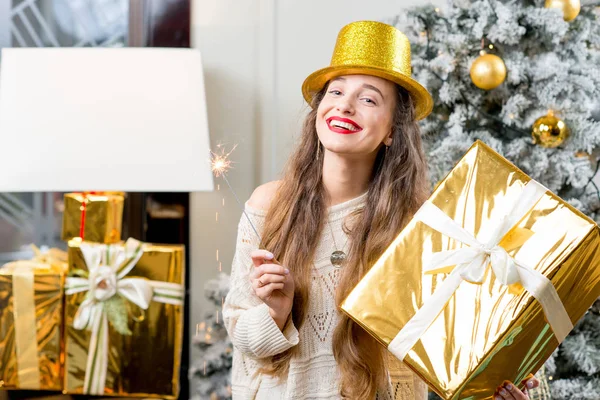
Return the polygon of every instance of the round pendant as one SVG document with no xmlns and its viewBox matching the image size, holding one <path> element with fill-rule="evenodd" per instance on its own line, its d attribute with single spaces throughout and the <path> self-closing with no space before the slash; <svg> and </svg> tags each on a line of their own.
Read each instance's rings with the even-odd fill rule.
<svg viewBox="0 0 600 400">
<path fill-rule="evenodd" d="M 340 268 L 346 258 L 346 255 L 343 251 L 337 250 L 331 254 L 330 259 L 331 263 L 336 267 Z"/>
</svg>

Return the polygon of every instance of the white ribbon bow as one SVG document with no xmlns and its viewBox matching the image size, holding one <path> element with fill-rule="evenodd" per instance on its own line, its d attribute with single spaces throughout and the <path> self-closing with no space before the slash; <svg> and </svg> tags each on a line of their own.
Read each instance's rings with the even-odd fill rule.
<svg viewBox="0 0 600 400">
<path fill-rule="evenodd" d="M 133 269 L 143 254 L 146 244 L 131 238 L 126 241 L 125 245 L 106 245 L 83 243 L 80 246 L 89 274 L 88 278 L 72 277 L 66 277 L 66 295 L 70 295 L 80 292 L 89 291 L 89 295 L 80 305 L 73 321 L 73 327 L 80 330 L 86 329 L 92 332 L 89 346 L 83 392 L 87 394 L 100 395 L 104 393 L 105 383 L 108 365 L 108 316 L 104 309 L 104 303 L 115 295 L 121 296 L 145 310 L 149 307 L 151 301 L 179 305 L 183 305 L 183 286 L 175 283 L 148 280 L 144 278 L 124 278 Z"/>
<path fill-rule="evenodd" d="M 424 267 L 424 272 L 430 274 L 437 273 L 449 266 L 455 265 L 452 271 L 438 288 L 393 339 L 388 348 L 398 359 L 403 360 L 416 343 L 420 339 L 444 308 L 463 280 L 478 284 L 482 284 L 489 264 L 497 280 L 504 285 L 521 283 L 525 290 L 532 294 L 540 304 L 549 323 L 560 344 L 574 327 L 551 281 L 531 267 L 513 258 L 498 244 L 507 232 L 511 230 L 535 205 L 543 196 L 547 189 L 532 179 L 525 186 L 520 195 L 504 215 L 487 231 L 489 239 L 484 243 L 477 239 L 432 203 L 428 201 L 416 213 L 415 218 L 439 232 L 468 246 L 463 248 L 435 253 Z"/>
</svg>

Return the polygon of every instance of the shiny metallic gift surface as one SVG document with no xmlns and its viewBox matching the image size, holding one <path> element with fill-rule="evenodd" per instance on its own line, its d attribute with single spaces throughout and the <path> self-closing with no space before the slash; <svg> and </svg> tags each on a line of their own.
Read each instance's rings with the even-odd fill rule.
<svg viewBox="0 0 600 400">
<path fill-rule="evenodd" d="M 519 383 L 527 374 L 536 372 L 559 344 L 546 320 L 540 304 L 519 284 L 501 285 L 488 267 L 482 285 L 463 281 L 438 316 L 408 353 L 404 362 L 444 399 L 490 399 L 497 386 L 507 379 Z M 513 257 L 527 261 L 531 267 L 550 279 L 574 325 L 600 295 L 600 239 L 598 226 L 590 219 L 553 194 L 548 190 L 529 212 L 505 234 L 499 244 Z M 433 253 L 465 246 L 413 218 L 342 304 L 342 309 L 387 348 L 399 332 L 443 282 L 448 273 L 423 274 L 424 264 Z M 438 185 L 429 200 L 466 230 L 475 236 L 495 218 L 511 193 L 524 187 L 530 178 L 483 143 L 477 142 Z"/>
</svg>

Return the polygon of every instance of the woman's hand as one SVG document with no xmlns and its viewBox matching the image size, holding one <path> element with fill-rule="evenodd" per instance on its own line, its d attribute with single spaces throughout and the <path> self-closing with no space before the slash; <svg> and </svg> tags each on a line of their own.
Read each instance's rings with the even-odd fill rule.
<svg viewBox="0 0 600 400">
<path fill-rule="evenodd" d="M 504 381 L 502 385 L 498 386 L 494 395 L 494 400 L 529 400 L 528 389 L 532 389 L 538 387 L 540 382 L 531 373 L 527 378 L 522 381 L 522 385 L 526 388 L 522 391 L 515 386 L 512 382 L 508 381 Z"/>
<path fill-rule="evenodd" d="M 288 269 L 280 265 L 270 262 L 274 258 L 272 253 L 265 250 L 257 250 L 250 253 L 255 267 L 250 276 L 253 289 L 256 294 L 270 309 L 270 315 L 282 331 L 292 309 L 294 294 L 294 281 Z"/>
</svg>

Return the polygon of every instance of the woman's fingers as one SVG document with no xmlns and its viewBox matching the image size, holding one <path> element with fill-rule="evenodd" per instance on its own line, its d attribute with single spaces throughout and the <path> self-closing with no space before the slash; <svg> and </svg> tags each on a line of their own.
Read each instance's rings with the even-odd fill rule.
<svg viewBox="0 0 600 400">
<path fill-rule="evenodd" d="M 250 273 L 250 278 L 252 287 L 256 295 L 263 301 L 268 301 L 275 290 L 283 290 L 286 284 L 291 282 L 288 280 L 290 272 L 287 268 L 275 263 L 273 254 L 265 250 L 255 250 L 250 254 L 255 267 Z M 274 261 L 269 263 L 270 259 Z"/>
<path fill-rule="evenodd" d="M 529 400 L 528 396 L 513 384 L 509 381 L 504 381 L 502 385 L 498 387 L 494 396 L 494 400 Z"/>
<path fill-rule="evenodd" d="M 251 273 L 250 276 L 251 279 L 256 279 L 260 278 L 263 274 L 275 274 L 284 276 L 289 274 L 289 270 L 282 266 L 275 264 L 262 264 L 254 269 Z"/>
<path fill-rule="evenodd" d="M 289 274 L 289 270 L 281 265 L 275 264 L 261 264 L 252 271 L 250 275 L 252 286 L 256 295 L 264 301 L 269 299 L 274 290 L 282 290 Z"/>
<path fill-rule="evenodd" d="M 255 289 L 255 291 L 258 297 L 263 300 L 268 300 L 272 294 L 274 290 L 282 290 L 284 287 L 284 283 L 269 283 L 259 288 Z"/>
<path fill-rule="evenodd" d="M 528 389 L 533 389 L 539 387 L 540 383 L 540 381 L 535 377 L 531 374 L 530 373 L 522 382 L 523 386 L 524 386 Z"/>
<path fill-rule="evenodd" d="M 510 381 L 504 381 L 502 385 L 498 386 L 494 394 L 494 400 L 529 400 L 529 397 L 527 393 L 528 389 L 538 388 L 540 381 L 530 373 L 526 378 L 521 381 L 521 383 L 524 388 L 525 389 L 521 390 L 517 387 Z"/>
<path fill-rule="evenodd" d="M 286 279 L 286 275 L 272 274 L 267 273 L 260 276 L 253 280 L 252 282 L 255 289 L 263 287 L 271 283 L 284 283 Z"/>
<path fill-rule="evenodd" d="M 496 395 L 494 396 L 494 400 L 516 400 L 514 396 L 505 388 L 502 386 L 497 387 Z"/>
<path fill-rule="evenodd" d="M 274 257 L 272 253 L 271 253 L 266 250 L 255 250 L 251 252 L 251 256 L 253 263 L 255 267 L 258 267 L 265 263 L 265 261 L 272 260 L 273 260 Z"/>
</svg>

